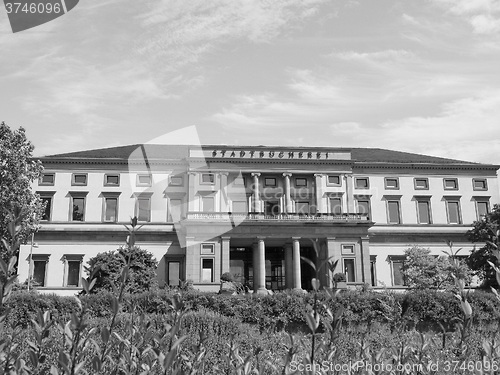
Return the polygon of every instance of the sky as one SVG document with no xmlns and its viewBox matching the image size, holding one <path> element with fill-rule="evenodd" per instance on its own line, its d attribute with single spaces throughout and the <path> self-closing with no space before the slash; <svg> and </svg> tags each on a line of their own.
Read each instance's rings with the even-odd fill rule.
<svg viewBox="0 0 500 375">
<path fill-rule="evenodd" d="M 171 132 L 195 125 L 202 144 L 354 147 L 375 147 L 500 165 L 500 0 L 261 0 L 80 0 L 79 4 L 65 15 L 43 25 L 13 34 L 4 7 L 0 5 L 0 119 L 13 128 L 24 127 L 35 148 L 35 156 L 148 142 Z"/>
</svg>

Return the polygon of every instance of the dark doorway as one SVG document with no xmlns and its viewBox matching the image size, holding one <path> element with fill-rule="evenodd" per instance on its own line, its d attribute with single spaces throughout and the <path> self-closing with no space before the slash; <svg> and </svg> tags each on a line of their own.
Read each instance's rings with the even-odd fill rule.
<svg viewBox="0 0 500 375">
<path fill-rule="evenodd" d="M 301 279 L 302 289 L 307 290 L 311 290 L 312 288 L 311 279 L 316 277 L 315 270 L 311 266 L 311 265 L 301 259 Z M 312 263 L 316 264 L 316 255 L 313 248 L 301 247 L 301 257 L 309 259 Z"/>
</svg>

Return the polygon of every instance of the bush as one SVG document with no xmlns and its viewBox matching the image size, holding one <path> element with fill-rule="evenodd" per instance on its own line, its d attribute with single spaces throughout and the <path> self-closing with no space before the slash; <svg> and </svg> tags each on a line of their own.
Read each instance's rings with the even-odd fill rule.
<svg viewBox="0 0 500 375">
<path fill-rule="evenodd" d="M 97 280 L 92 292 L 93 293 L 104 291 L 113 292 L 113 285 L 118 286 L 122 271 L 125 265 L 129 264 L 129 270 L 126 284 L 125 291 L 129 293 L 139 293 L 153 289 L 157 289 L 157 276 L 156 274 L 157 262 L 151 253 L 136 246 L 130 247 L 120 247 L 119 250 L 100 253 L 88 261 L 88 271 L 99 267 L 95 275 Z"/>
</svg>

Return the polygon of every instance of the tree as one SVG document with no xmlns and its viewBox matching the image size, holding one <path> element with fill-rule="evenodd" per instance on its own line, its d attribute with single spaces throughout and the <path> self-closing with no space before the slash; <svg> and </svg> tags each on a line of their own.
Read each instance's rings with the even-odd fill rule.
<svg viewBox="0 0 500 375">
<path fill-rule="evenodd" d="M 92 292 L 106 291 L 113 292 L 113 285 L 118 288 L 120 283 L 120 277 L 125 266 L 129 263 L 129 268 L 128 277 L 126 281 L 125 291 L 131 293 L 140 293 L 157 287 L 156 270 L 157 266 L 157 262 L 151 253 L 137 246 L 123 246 L 116 250 L 100 253 L 88 261 L 88 269 L 91 270 L 97 267 L 98 271 L 95 274 L 96 282 Z"/>
<path fill-rule="evenodd" d="M 402 272 L 408 286 L 419 289 L 438 288 L 451 288 L 455 285 L 453 275 L 470 283 L 471 276 L 467 265 L 459 261 L 456 257 L 456 251 L 454 254 L 451 249 L 449 254 L 437 257 L 430 254 L 430 249 L 423 248 L 418 246 L 414 246 L 405 250 L 406 259 L 402 268 Z M 452 245 L 449 242 L 450 250 Z"/>
<path fill-rule="evenodd" d="M 43 169 L 41 162 L 33 159 L 32 154 L 34 150 L 33 144 L 27 138 L 23 127 L 13 131 L 3 121 L 0 125 L 0 238 L 4 238 L 8 243 L 13 240 L 8 228 L 10 222 L 17 221 L 19 225 L 18 239 L 20 243 L 25 243 L 36 229 L 43 210 L 43 204 L 39 196 L 33 192 L 31 187 L 32 183 L 40 177 Z M 19 246 L 9 249 L 5 246 L 0 246 L 1 257 L 7 262 L 13 256 L 18 257 Z"/>
<path fill-rule="evenodd" d="M 483 286 L 487 287 L 492 286 L 497 288 L 498 284 L 496 280 L 494 269 L 488 263 L 488 261 L 499 267 L 500 262 L 494 255 L 493 250 L 495 249 L 494 244 L 498 242 L 498 231 L 500 227 L 500 205 L 494 205 L 493 210 L 485 215 L 480 220 L 473 222 L 473 228 L 467 232 L 468 239 L 474 243 L 480 243 L 484 244 L 481 248 L 474 247 L 467 261 L 470 268 L 480 277 L 483 282 Z"/>
</svg>

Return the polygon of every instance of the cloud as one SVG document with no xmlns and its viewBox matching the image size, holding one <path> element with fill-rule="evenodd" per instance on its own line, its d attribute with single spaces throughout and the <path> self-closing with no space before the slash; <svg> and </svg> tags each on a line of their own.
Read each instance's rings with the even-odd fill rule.
<svg viewBox="0 0 500 375">
<path fill-rule="evenodd" d="M 471 25 L 474 33 L 485 35 L 498 34 L 500 31 L 500 0 L 433 0 L 436 4 L 450 12 L 450 13 L 463 18 Z"/>
</svg>

